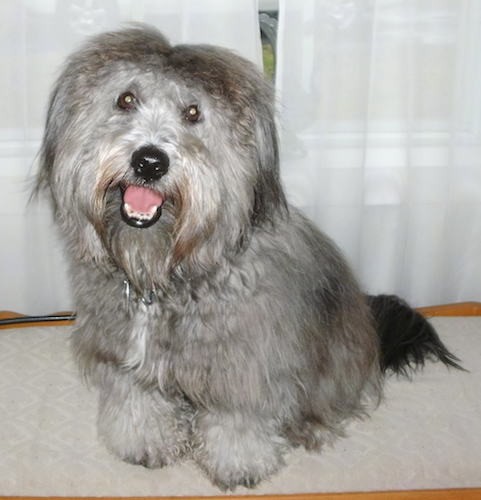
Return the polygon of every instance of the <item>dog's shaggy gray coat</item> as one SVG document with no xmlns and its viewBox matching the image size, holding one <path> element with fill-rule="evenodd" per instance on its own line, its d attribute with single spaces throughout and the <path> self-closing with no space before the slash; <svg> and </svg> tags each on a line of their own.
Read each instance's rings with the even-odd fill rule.
<svg viewBox="0 0 481 500">
<path fill-rule="evenodd" d="M 381 393 L 380 339 L 369 305 L 336 247 L 293 207 L 287 205 L 279 179 L 278 153 L 271 87 L 252 64 L 226 50 L 208 46 L 173 46 L 153 28 L 134 27 L 95 37 L 69 58 L 51 96 L 36 188 L 50 193 L 56 220 L 66 241 L 77 312 L 72 346 L 85 377 L 99 389 L 98 433 L 109 449 L 126 461 L 156 467 L 174 463 L 185 456 L 192 457 L 219 487 L 252 486 L 278 470 L 288 449 L 299 444 L 313 450 L 342 432 L 345 419 L 363 414 L 368 402 L 378 403 Z"/>
</svg>

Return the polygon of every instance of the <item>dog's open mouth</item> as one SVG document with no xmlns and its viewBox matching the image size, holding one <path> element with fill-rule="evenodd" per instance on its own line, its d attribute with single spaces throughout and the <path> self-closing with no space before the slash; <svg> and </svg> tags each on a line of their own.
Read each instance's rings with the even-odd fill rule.
<svg viewBox="0 0 481 500">
<path fill-rule="evenodd" d="M 121 209 L 120 209 L 123 220 L 131 226 L 138 228 L 146 228 L 151 226 L 157 222 L 161 215 L 162 210 L 162 206 L 165 200 L 163 195 L 156 191 L 147 187 L 135 185 L 129 185 L 121 187 L 122 198 Z"/>
</svg>

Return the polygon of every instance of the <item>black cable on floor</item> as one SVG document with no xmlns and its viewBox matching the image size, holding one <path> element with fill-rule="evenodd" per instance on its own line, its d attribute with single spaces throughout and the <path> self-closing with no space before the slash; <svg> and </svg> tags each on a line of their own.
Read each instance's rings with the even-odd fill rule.
<svg viewBox="0 0 481 500">
<path fill-rule="evenodd" d="M 37 323 L 43 323 L 41 322 L 50 323 L 54 323 L 64 321 L 75 320 L 76 316 L 75 314 L 65 314 L 63 315 L 51 315 L 29 316 L 24 316 L 0 319 L 0 326 L 7 326 L 23 324 L 30 324 L 34 325 Z"/>
</svg>

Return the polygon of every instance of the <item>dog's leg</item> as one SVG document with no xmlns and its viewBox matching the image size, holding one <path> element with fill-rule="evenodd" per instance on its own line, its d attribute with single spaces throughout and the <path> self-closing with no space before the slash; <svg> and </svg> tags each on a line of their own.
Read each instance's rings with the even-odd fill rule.
<svg viewBox="0 0 481 500">
<path fill-rule="evenodd" d="M 194 423 L 194 457 L 199 466 L 207 473 L 213 482 L 223 490 L 232 490 L 237 486 L 253 487 L 274 473 L 284 464 L 283 456 L 288 446 L 286 440 L 279 435 L 276 422 L 272 420 L 263 420 L 253 414 L 248 414 L 237 412 L 206 412 L 198 415 Z"/>
<path fill-rule="evenodd" d="M 105 443 L 108 449 L 123 460 L 130 463 L 139 464 L 150 468 L 159 467 L 174 463 L 180 459 L 189 450 L 190 417 L 191 413 L 185 402 L 181 400 L 165 399 L 158 390 L 145 390 L 133 381 L 128 375 L 116 372 L 113 377 L 108 377 L 108 381 L 100 387 L 99 400 L 98 428 L 99 436 Z"/>
</svg>

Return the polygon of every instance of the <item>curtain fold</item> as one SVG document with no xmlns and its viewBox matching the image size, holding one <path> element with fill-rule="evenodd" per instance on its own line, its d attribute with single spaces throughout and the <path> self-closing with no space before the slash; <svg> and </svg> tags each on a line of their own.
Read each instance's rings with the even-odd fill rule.
<svg viewBox="0 0 481 500">
<path fill-rule="evenodd" d="M 422 0 L 280 0 L 280 11 L 277 79 L 282 123 L 283 179 L 291 200 L 302 207 L 342 248 L 367 291 L 373 293 L 398 293 L 416 305 L 465 300 L 479 300 L 481 296 L 481 225 L 479 216 L 481 211 L 481 85 L 480 1 L 472 0 L 426 2 Z"/>
</svg>

